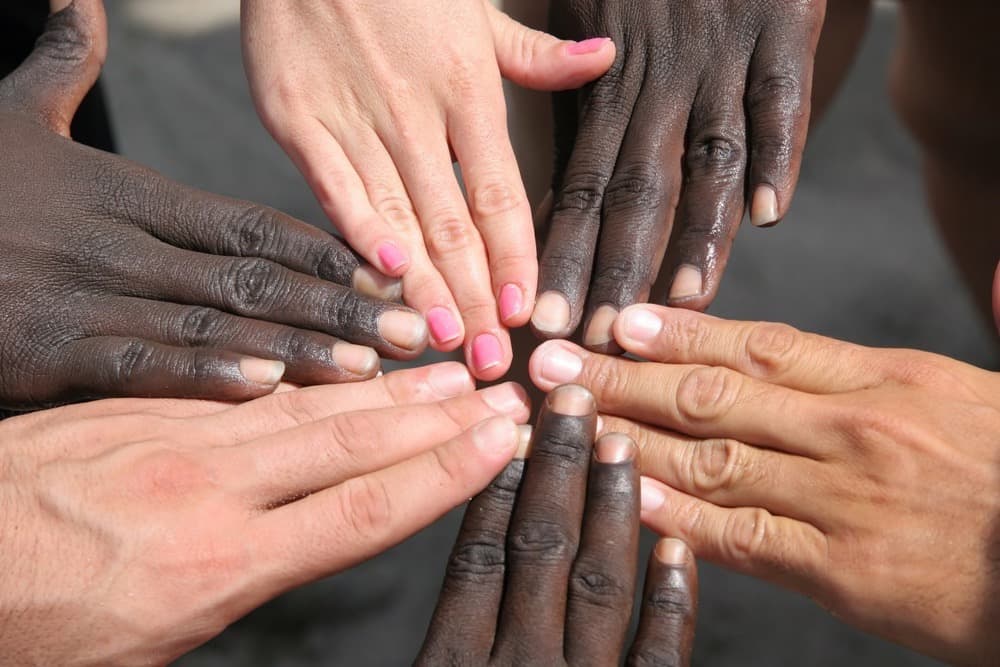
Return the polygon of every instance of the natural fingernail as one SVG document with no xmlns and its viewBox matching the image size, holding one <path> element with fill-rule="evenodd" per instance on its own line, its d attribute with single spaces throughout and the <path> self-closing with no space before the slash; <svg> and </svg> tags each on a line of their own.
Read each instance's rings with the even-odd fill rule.
<svg viewBox="0 0 1000 667">
<path fill-rule="evenodd" d="M 565 385 L 556 388 L 548 394 L 547 401 L 549 410 L 560 415 L 573 416 L 585 416 L 592 413 L 596 410 L 596 401 L 590 391 L 578 385 Z"/>
<path fill-rule="evenodd" d="M 604 429 L 604 419 L 599 414 L 596 420 L 596 433 L 601 434 Z"/>
<path fill-rule="evenodd" d="M 531 319 L 532 324 L 537 331 L 554 336 L 569 334 L 570 318 L 570 305 L 567 299 L 559 293 L 552 290 L 541 295 L 537 301 Z"/>
<path fill-rule="evenodd" d="M 752 199 L 750 219 L 752 224 L 758 227 L 772 225 L 779 220 L 778 205 L 776 192 L 773 187 L 766 185 L 760 185 L 756 189 Z"/>
<path fill-rule="evenodd" d="M 457 321 L 451 311 L 443 307 L 436 307 L 427 312 L 427 321 L 433 338 L 438 344 L 442 344 L 450 342 L 458 338 L 461 334 L 461 330 Z"/>
<path fill-rule="evenodd" d="M 502 288 L 499 300 L 501 320 L 505 322 L 517 316 L 522 310 L 524 306 L 524 297 L 522 289 L 518 285 L 512 284 L 507 284 Z"/>
<path fill-rule="evenodd" d="M 379 356 L 373 349 L 341 341 L 333 344 L 331 355 L 333 360 L 340 368 L 356 375 L 366 377 L 372 375 L 379 366 Z"/>
<path fill-rule="evenodd" d="M 640 503 L 642 512 L 651 512 L 659 509 L 666 503 L 666 497 L 662 490 L 656 486 L 656 483 L 643 477 L 640 482 L 641 486 L 641 499 Z"/>
<path fill-rule="evenodd" d="M 65 9 L 72 4 L 73 0 L 50 0 L 50 10 L 53 14 L 61 11 Z"/>
<path fill-rule="evenodd" d="M 387 272 L 394 275 L 406 266 L 409 260 L 405 253 L 393 243 L 385 242 L 380 245 L 377 251 L 378 258 Z"/>
<path fill-rule="evenodd" d="M 467 368 L 462 364 L 451 362 L 432 367 L 429 373 L 427 381 L 435 395 L 441 398 L 449 398 L 462 395 L 474 389 L 474 383 Z"/>
<path fill-rule="evenodd" d="M 507 383 L 483 389 L 478 393 L 487 405 L 496 412 L 512 416 L 519 416 L 527 409 L 528 401 L 527 396 L 523 389 L 515 383 Z"/>
<path fill-rule="evenodd" d="M 354 271 L 352 278 L 352 285 L 354 289 L 366 295 L 385 300 L 398 301 L 402 298 L 402 283 L 399 279 L 388 277 L 373 267 L 369 266 L 362 266 Z"/>
<path fill-rule="evenodd" d="M 539 371 L 541 379 L 553 385 L 560 385 L 574 382 L 583 370 L 583 359 L 559 342 L 552 342 L 539 348 L 537 352 L 540 356 Z"/>
<path fill-rule="evenodd" d="M 265 385 L 273 385 L 278 383 L 282 379 L 285 369 L 285 364 L 280 361 L 275 361 L 252 358 L 242 358 L 239 363 L 240 372 L 248 381 Z"/>
<path fill-rule="evenodd" d="M 637 448 L 634 442 L 629 436 L 619 433 L 612 433 L 600 437 L 594 446 L 595 457 L 599 462 L 609 464 L 617 464 L 635 460 L 637 452 Z"/>
<path fill-rule="evenodd" d="M 518 449 L 515 458 L 521 459 L 525 459 L 530 456 L 531 442 L 533 431 L 532 425 L 520 425 L 518 428 L 518 433 L 519 437 L 518 442 Z"/>
<path fill-rule="evenodd" d="M 473 341 L 472 350 L 472 359 L 473 365 L 478 371 L 482 372 L 501 365 L 503 358 L 503 351 L 500 343 L 497 337 L 492 334 L 481 334 Z"/>
<path fill-rule="evenodd" d="M 640 307 L 627 309 L 623 315 L 622 331 L 626 339 L 639 343 L 648 343 L 653 341 L 659 336 L 663 326 L 662 320 L 649 310 Z"/>
<path fill-rule="evenodd" d="M 701 295 L 703 288 L 703 282 L 701 270 L 696 267 L 689 265 L 682 265 L 675 274 L 669 297 L 672 300 L 687 298 Z"/>
<path fill-rule="evenodd" d="M 593 38 L 585 40 L 571 43 L 567 45 L 566 50 L 569 55 L 586 55 L 598 52 L 607 44 L 611 41 L 609 38 Z"/>
<path fill-rule="evenodd" d="M 495 417 L 482 422 L 475 427 L 472 435 L 474 443 L 479 450 L 488 454 L 512 453 L 518 445 L 520 436 L 519 430 L 513 421 L 504 417 Z"/>
<path fill-rule="evenodd" d="M 589 347 L 597 347 L 606 346 L 614 340 L 613 333 L 613 325 L 619 314 L 617 309 L 609 305 L 602 305 L 592 315 L 584 336 L 584 344 Z"/>
<path fill-rule="evenodd" d="M 398 347 L 408 350 L 419 350 L 426 344 L 427 336 L 427 325 L 422 317 L 415 313 L 402 310 L 395 310 L 391 309 L 386 311 L 379 317 L 378 324 L 379 332 L 385 340 Z"/>
<path fill-rule="evenodd" d="M 674 538 L 666 538 L 659 541 L 654 548 L 655 557 L 663 564 L 673 566 L 679 566 L 684 564 L 688 560 L 689 549 L 687 545 L 681 540 Z"/>
</svg>

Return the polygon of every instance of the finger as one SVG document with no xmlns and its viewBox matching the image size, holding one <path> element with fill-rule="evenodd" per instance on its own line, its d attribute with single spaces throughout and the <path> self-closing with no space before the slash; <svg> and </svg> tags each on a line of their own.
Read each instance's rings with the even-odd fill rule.
<svg viewBox="0 0 1000 667">
<path fill-rule="evenodd" d="M 732 243 L 744 214 L 744 194 L 746 179 L 746 125 L 742 103 L 746 66 L 715 81 L 704 83 L 697 92 L 691 114 L 684 158 L 684 181 L 673 232 L 669 243 L 663 275 L 668 284 L 665 300 L 672 304 L 698 310 L 706 308 L 714 298 L 727 262 Z"/>
<path fill-rule="evenodd" d="M 603 436 L 595 444 L 587 490 L 587 500 L 579 550 L 571 572 L 567 614 L 565 655 L 568 664 L 620 664 L 630 623 L 636 583 L 636 559 L 639 537 L 639 476 L 636 445 L 627 435 L 610 433 Z"/>
<path fill-rule="evenodd" d="M 602 433 L 621 432 L 633 438 L 641 450 L 643 474 L 690 495 L 727 507 L 760 506 L 792 518 L 808 520 L 823 513 L 812 499 L 836 496 L 836 489 L 828 482 L 825 472 L 826 466 L 812 459 L 755 447 L 736 440 L 720 438 L 700 439 L 628 420 L 608 416 L 602 418 Z"/>
<path fill-rule="evenodd" d="M 617 354 L 620 350 L 614 342 L 611 329 L 618 312 L 625 307 L 637 302 L 646 301 L 663 259 L 674 218 L 674 211 L 680 189 L 680 177 L 688 107 L 681 102 L 685 97 L 679 86 L 672 87 L 669 94 L 644 92 L 635 109 L 610 182 L 604 196 L 601 229 L 594 272 L 591 282 L 583 340 L 587 348 Z"/>
<path fill-rule="evenodd" d="M 566 386 L 555 390 L 549 395 L 534 432 L 529 459 L 507 536 L 507 576 L 494 653 L 502 664 L 551 664 L 551 659 L 563 657 L 563 638 L 570 571 L 577 552 L 596 419 L 592 395 L 580 387 Z"/>
<path fill-rule="evenodd" d="M 541 255 L 538 297 L 531 321 L 535 334 L 546 338 L 567 337 L 576 329 L 582 317 L 593 267 L 605 191 L 614 171 L 617 157 L 631 114 L 636 92 L 629 90 L 625 68 L 642 67 L 640 62 L 627 61 L 619 54 L 618 61 L 608 74 L 592 86 L 581 109 L 573 149 L 563 172 L 557 172 L 549 233 Z M 569 98 L 563 97 L 556 104 L 566 105 Z M 567 138 L 557 135 L 557 144 Z M 561 161 L 557 150 L 557 168 Z"/>
<path fill-rule="evenodd" d="M 258 506 L 265 507 L 339 484 L 345 481 L 395 464 L 427 451 L 489 417 L 502 415 L 520 422 L 526 421 L 529 415 L 528 399 L 523 389 L 512 382 L 435 404 L 404 406 L 379 410 L 366 410 L 343 413 L 287 431 L 266 436 L 245 446 L 218 450 L 220 457 L 233 461 L 228 469 L 233 478 L 228 482 Z M 292 448 L 287 444 L 291 439 L 307 443 L 305 447 Z"/>
<path fill-rule="evenodd" d="M 51 15 L 32 52 L 21 66 L 7 77 L 0 86 L 0 107 L 29 114 L 35 117 L 52 131 L 68 137 L 71 123 L 81 102 L 96 82 L 106 57 L 107 49 L 107 29 L 103 3 L 99 0 L 77 0 L 66 5 Z"/>
<path fill-rule="evenodd" d="M 832 426 L 836 419 L 835 411 L 827 409 L 817 397 L 760 381 L 726 368 L 688 365 L 679 366 L 637 362 L 588 352 L 566 341 L 549 341 L 536 349 L 529 362 L 529 372 L 534 383 L 544 391 L 567 382 L 577 382 L 594 393 L 600 412 L 623 417 L 704 438 L 729 438 L 791 452 L 820 457 L 829 451 L 830 443 L 819 439 L 823 426 Z"/>
<path fill-rule="evenodd" d="M 232 445 L 248 442 L 259 437 L 327 419 L 332 416 L 358 410 L 372 410 L 400 406 L 430 404 L 474 392 L 474 382 L 464 366 L 453 361 L 423 367 L 391 372 L 372 380 L 347 386 L 316 386 L 272 394 L 249 403 L 233 406 L 224 414 L 205 421 L 203 427 L 213 434 L 213 442 L 219 446 Z"/>
<path fill-rule="evenodd" d="M 445 280 L 458 306 L 465 331 L 450 319 L 451 315 L 443 306 L 427 312 L 429 326 L 439 341 L 450 338 L 451 342 L 465 339 L 465 358 L 477 379 L 491 381 L 501 377 L 509 368 L 512 358 L 509 335 L 499 322 L 496 300 L 492 292 L 486 252 L 482 237 L 472 222 L 467 204 L 455 177 L 446 137 L 437 142 L 417 147 L 405 145 L 401 140 L 395 139 L 390 149 L 415 204 L 429 257 Z M 433 131 L 425 130 L 420 136 L 433 136 Z"/>
<path fill-rule="evenodd" d="M 688 544 L 699 557 L 745 574 L 800 589 L 807 580 L 814 588 L 826 579 L 827 536 L 816 527 L 796 520 L 772 514 L 764 509 L 755 507 L 723 508 L 680 492 L 654 480 L 642 477 L 641 518 L 645 525 L 659 534 L 675 536 Z"/>
<path fill-rule="evenodd" d="M 416 664 L 432 666 L 445 664 L 458 665 L 488 664 L 494 640 L 498 616 L 504 588 L 505 562 L 505 539 L 516 495 L 524 468 L 524 460 L 513 460 L 487 488 L 470 502 L 450 557 L 444 581 L 425 641 Z M 531 434 L 522 429 L 522 436 Z"/>
<path fill-rule="evenodd" d="M 277 124 L 268 121 L 265 114 L 265 124 L 303 174 L 317 199 L 334 226 L 342 233 L 350 246 L 356 249 L 371 264 L 387 276 L 396 277 L 403 276 L 411 261 L 404 249 L 405 245 L 386 220 L 379 216 L 372 206 L 361 178 L 334 134 L 319 120 L 299 125 Z"/>
<path fill-rule="evenodd" d="M 686 310 L 639 304 L 625 310 L 614 325 L 615 340 L 627 351 L 645 359 L 670 364 L 698 364 L 726 367 L 755 378 L 801 391 L 815 393 L 847 392 L 876 386 L 885 380 L 880 359 L 867 348 L 799 331 L 786 325 L 775 323 L 729 321 Z"/>
<path fill-rule="evenodd" d="M 493 418 L 440 446 L 394 466 L 352 480 L 264 514 L 256 520 L 250 536 L 258 551 L 257 560 L 265 574 L 256 583 L 262 601 L 272 598 L 276 593 L 343 570 L 387 549 L 429 524 L 488 485 L 510 461 L 518 447 L 519 431 L 515 423 L 507 418 Z M 306 441 L 291 441 L 291 445 L 316 444 Z"/>
<path fill-rule="evenodd" d="M 577 89 L 603 75 L 611 66 L 614 61 L 616 52 L 614 44 L 610 38 L 600 37 L 580 41 L 562 40 L 547 33 L 529 28 L 516 21 L 487 2 L 486 6 L 493 34 L 497 61 L 502 75 L 516 84 L 533 90 L 554 91 Z"/>
<path fill-rule="evenodd" d="M 627 665 L 673 665 L 684 667 L 690 664 L 698 606 L 698 585 L 697 568 L 694 556 L 682 541 L 666 537 L 656 544 L 649 560 L 637 634 L 628 657 Z"/>
<path fill-rule="evenodd" d="M 786 24 L 798 26 L 796 31 L 764 27 L 750 65 L 745 104 L 751 135 L 749 176 L 747 184 L 751 199 L 751 222 L 756 226 L 773 225 L 787 214 L 798 177 L 809 125 L 814 57 L 822 27 L 823 12 L 811 4 L 788 9 L 794 13 L 785 16 Z"/>
<path fill-rule="evenodd" d="M 158 242 L 149 244 L 147 256 L 151 258 L 147 266 L 123 266 L 128 291 L 133 296 L 209 307 L 236 315 L 320 331 L 348 342 L 373 348 L 382 355 L 406 359 L 414 358 L 422 352 L 427 343 L 427 325 L 419 314 L 405 307 L 363 296 L 349 288 L 293 271 L 271 261 L 258 258 L 231 258 L 191 252 Z"/>
<path fill-rule="evenodd" d="M 127 337 L 138 332 L 145 338 L 176 347 L 222 349 L 253 357 L 281 361 L 285 364 L 285 380 L 302 384 L 333 384 L 362 381 L 374 377 L 381 365 L 377 353 L 370 348 L 351 344 L 317 332 L 238 317 L 208 307 L 195 307 L 123 297 L 110 303 L 88 328 L 96 330 L 94 335 Z"/>
<path fill-rule="evenodd" d="M 179 348 L 137 338 L 110 337 L 85 338 L 68 345 L 59 352 L 55 360 L 50 395 L 40 400 L 73 401 L 104 397 L 152 397 L 226 400 L 230 401 L 250 399 L 273 392 L 284 373 L 284 365 L 279 361 L 258 359 L 225 351 L 200 348 Z"/>
</svg>

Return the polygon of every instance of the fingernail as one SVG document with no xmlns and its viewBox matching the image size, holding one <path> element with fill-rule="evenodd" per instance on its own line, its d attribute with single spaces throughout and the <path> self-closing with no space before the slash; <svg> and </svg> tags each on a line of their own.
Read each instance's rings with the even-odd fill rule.
<svg viewBox="0 0 1000 667">
<path fill-rule="evenodd" d="M 570 383 L 575 381 L 582 371 L 583 367 L 583 359 L 559 342 L 551 342 L 540 347 L 537 352 L 540 356 L 539 372 L 542 380 L 556 386 Z"/>
<path fill-rule="evenodd" d="M 599 414 L 596 420 L 596 433 L 599 434 L 604 430 L 604 419 Z"/>
<path fill-rule="evenodd" d="M 499 413 L 514 416 L 522 414 L 527 409 L 527 397 L 523 389 L 515 383 L 506 383 L 484 389 L 479 392 L 481 398 L 490 408 Z"/>
<path fill-rule="evenodd" d="M 427 326 L 423 318 L 416 313 L 400 310 L 391 309 L 384 312 L 378 319 L 378 328 L 381 335 L 385 340 L 398 347 L 408 350 L 416 350 L 421 348 L 426 344 L 427 334 Z"/>
<path fill-rule="evenodd" d="M 513 421 L 504 417 L 495 417 L 482 422 L 475 427 L 472 435 L 475 446 L 481 451 L 488 454 L 497 454 L 511 452 L 519 445 L 519 431 Z"/>
<path fill-rule="evenodd" d="M 518 428 L 518 448 L 514 458 L 525 459 L 530 456 L 531 442 L 533 431 L 532 425 L 520 425 Z"/>
<path fill-rule="evenodd" d="M 402 298 L 402 282 L 395 278 L 388 277 L 373 267 L 369 266 L 362 266 L 355 271 L 352 277 L 352 285 L 354 289 L 366 295 L 385 300 L 398 301 Z"/>
<path fill-rule="evenodd" d="M 568 44 L 566 48 L 567 53 L 574 56 L 591 54 L 600 51 L 605 45 L 611 41 L 609 38 L 603 37 L 601 38 L 593 38 Z"/>
<path fill-rule="evenodd" d="M 619 314 L 618 310 L 612 306 L 608 305 L 602 305 L 593 314 L 587 327 L 584 337 L 584 344 L 589 347 L 595 347 L 604 346 L 614 341 L 613 332 L 613 325 Z"/>
<path fill-rule="evenodd" d="M 450 342 L 458 338 L 461 334 L 461 330 L 456 319 L 448 309 L 443 307 L 434 307 L 427 314 L 427 320 L 432 336 L 437 343 L 442 344 Z"/>
<path fill-rule="evenodd" d="M 671 300 L 680 299 L 701 295 L 703 288 L 702 274 L 699 268 L 689 265 L 682 265 L 676 273 L 672 285 L 669 297 Z"/>
<path fill-rule="evenodd" d="M 654 548 L 655 557 L 663 564 L 673 566 L 679 566 L 684 564 L 687 560 L 689 552 L 688 546 L 681 540 L 674 538 L 666 538 L 659 541 Z"/>
<path fill-rule="evenodd" d="M 57 13 L 65 9 L 72 4 L 73 0 L 50 0 L 50 9 L 51 13 Z"/>
<path fill-rule="evenodd" d="M 595 457 L 599 462 L 609 464 L 618 464 L 636 459 L 637 449 L 635 443 L 629 436 L 619 433 L 612 433 L 600 437 L 594 446 Z"/>
<path fill-rule="evenodd" d="M 663 326 L 662 320 L 652 312 L 640 307 L 641 308 L 629 308 L 624 312 L 622 328 L 624 337 L 631 341 L 639 343 L 648 343 L 653 341 L 659 336 Z"/>
<path fill-rule="evenodd" d="M 592 413 L 596 410 L 596 402 L 590 391 L 578 385 L 566 385 L 555 388 L 548 396 L 547 401 L 549 410 L 560 415 L 573 416 L 585 416 Z"/>
<path fill-rule="evenodd" d="M 279 383 L 283 376 L 285 371 L 285 364 L 279 361 L 275 361 L 252 358 L 242 358 L 239 363 L 240 372 L 248 381 L 265 385 L 273 385 Z"/>
<path fill-rule="evenodd" d="M 356 375 L 366 377 L 372 375 L 379 366 L 379 357 L 373 349 L 345 342 L 337 342 L 332 348 L 331 356 L 333 360 L 340 368 Z"/>
<path fill-rule="evenodd" d="M 492 334 L 481 334 L 473 340 L 472 351 L 472 361 L 475 368 L 480 372 L 485 371 L 500 365 L 503 360 L 503 351 L 500 342 L 496 336 Z"/>
<path fill-rule="evenodd" d="M 380 245 L 377 251 L 377 255 L 385 270 L 391 274 L 396 274 L 408 263 L 408 259 L 405 253 L 392 243 L 386 242 Z"/>
<path fill-rule="evenodd" d="M 441 398 L 449 398 L 462 395 L 474 389 L 474 383 L 467 368 L 461 364 L 452 362 L 438 365 L 431 368 L 427 381 L 435 395 Z"/>
<path fill-rule="evenodd" d="M 505 322 L 517 316 L 522 310 L 524 306 L 524 298 L 522 289 L 518 286 L 514 284 L 507 284 L 502 288 L 499 300 L 501 320 Z"/>
<path fill-rule="evenodd" d="M 776 192 L 773 187 L 766 185 L 761 185 L 756 188 L 751 205 L 751 213 L 750 218 L 753 225 L 759 227 L 771 225 L 777 222 L 779 218 Z"/>
<path fill-rule="evenodd" d="M 640 503 L 642 512 L 652 512 L 661 508 L 665 503 L 666 497 L 662 490 L 657 487 L 655 483 L 643 477 L 640 482 L 641 486 L 641 499 Z"/>
<path fill-rule="evenodd" d="M 537 301 L 531 319 L 532 324 L 537 331 L 554 336 L 568 334 L 570 322 L 570 305 L 567 299 L 559 293 L 552 290 L 541 295 Z"/>
</svg>

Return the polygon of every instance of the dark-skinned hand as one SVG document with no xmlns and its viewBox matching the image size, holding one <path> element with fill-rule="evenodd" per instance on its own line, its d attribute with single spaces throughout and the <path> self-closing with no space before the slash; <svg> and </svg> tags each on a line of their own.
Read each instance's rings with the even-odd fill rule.
<svg viewBox="0 0 1000 667">
<path fill-rule="evenodd" d="M 597 418 L 594 397 L 580 386 L 568 385 L 555 389 L 548 397 L 530 442 L 531 459 L 513 461 L 495 481 L 470 503 L 448 565 L 446 579 L 417 665 L 508 666 L 619 665 L 625 652 L 637 577 L 639 474 L 635 442 L 622 434 L 608 434 L 593 444 Z M 697 606 L 697 576 L 694 558 L 682 541 L 666 538 L 658 543 L 649 561 L 638 632 L 628 652 L 628 665 L 685 665 L 689 664 Z"/>
<path fill-rule="evenodd" d="M 543 212 L 545 240 L 540 267 L 539 297 L 531 322 L 536 333 L 547 338 L 571 336 L 582 320 L 584 345 L 596 351 L 619 351 L 610 332 L 616 313 L 630 304 L 652 300 L 700 310 L 708 306 L 716 294 L 735 234 L 750 202 L 750 220 L 757 226 L 773 225 L 786 214 L 793 195 L 808 127 L 814 55 L 825 12 L 825 0 L 555 0 L 550 8 L 550 29 L 557 37 L 577 39 L 590 35 L 610 35 L 618 47 L 615 64 L 601 80 L 578 92 L 559 93 L 555 98 L 556 162 L 550 211 Z"/>
<path fill-rule="evenodd" d="M 427 325 L 415 311 L 356 292 L 351 286 L 389 298 L 399 287 L 365 266 L 333 236 L 270 209 L 186 188 L 127 160 L 71 142 L 67 131 L 78 104 L 96 80 L 106 53 L 106 27 L 102 4 L 96 0 L 78 0 L 52 17 L 32 56 L 0 84 L 0 255 L 4 260 L 0 279 L 0 406 L 24 408 L 105 396 L 176 396 L 233 400 L 252 398 L 272 391 L 282 378 L 305 385 L 370 379 L 379 371 L 378 353 L 397 358 L 416 357 L 427 345 Z"/>
</svg>

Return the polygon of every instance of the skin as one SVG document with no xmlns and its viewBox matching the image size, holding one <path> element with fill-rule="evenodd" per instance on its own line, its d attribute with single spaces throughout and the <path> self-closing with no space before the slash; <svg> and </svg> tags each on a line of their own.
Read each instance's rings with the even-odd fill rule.
<svg viewBox="0 0 1000 667">
<path fill-rule="evenodd" d="M 79 102 L 96 80 L 106 53 L 105 19 L 101 2 L 81 0 L 52 17 L 32 56 L 0 84 L 0 142 L 5 147 L 0 169 L 0 248 L 5 263 L 0 289 L 0 363 L 5 369 L 0 385 L 0 406 L 19 409 L 106 396 L 165 396 L 238 400 L 270 393 L 282 378 L 299 383 L 331 383 L 369 379 L 379 371 L 378 354 L 405 359 L 416 357 L 427 346 L 427 326 L 416 311 L 355 291 L 352 285 L 383 296 L 398 294 L 398 287 L 366 267 L 334 237 L 273 210 L 183 187 L 129 161 L 71 142 L 67 132 Z"/>
<path fill-rule="evenodd" d="M 532 376 L 541 389 L 573 381 L 593 390 L 607 430 L 628 432 L 643 449 L 642 519 L 649 528 L 684 539 L 699 556 L 809 595 L 836 615 L 862 629 L 955 664 L 996 664 L 1000 655 L 995 629 L 1000 621 L 997 572 L 1000 567 L 1000 375 L 936 355 L 908 350 L 875 350 L 797 331 L 784 325 L 725 321 L 689 311 L 651 306 L 633 306 L 613 325 L 617 343 L 649 364 L 595 354 L 563 341 L 549 341 L 531 359 Z"/>
<path fill-rule="evenodd" d="M 573 40 L 595 34 L 609 34 L 621 48 L 609 74 L 582 91 L 559 94 L 554 100 L 556 156 L 552 203 L 540 265 L 539 301 L 531 320 L 535 333 L 548 338 L 569 336 L 582 321 L 583 340 L 592 350 L 615 351 L 610 331 L 616 313 L 632 303 L 661 298 L 653 287 L 659 274 L 669 304 L 703 310 L 716 294 L 734 236 L 747 207 L 754 225 L 773 225 L 786 215 L 792 199 L 809 121 L 813 61 L 827 4 L 822 0 L 713 0 L 666 4 L 652 0 L 554 0 L 549 11 L 552 33 Z"/>
<path fill-rule="evenodd" d="M 402 277 L 404 301 L 428 316 L 434 349 L 448 351 L 464 345 L 466 359 L 478 379 L 495 380 L 507 372 L 512 356 L 507 328 L 525 325 L 533 309 L 537 279 L 537 262 L 531 212 L 507 131 L 502 78 L 539 90 L 573 89 L 605 72 L 614 58 L 614 46 L 607 40 L 580 45 L 525 28 L 482 0 L 406 0 L 389 4 L 340 0 L 243 0 L 242 9 L 244 59 L 254 101 L 266 127 L 298 166 L 331 220 L 358 252 L 387 275 Z M 466 196 L 456 177 L 453 160 L 459 164 Z"/>
<path fill-rule="evenodd" d="M 618 665 L 627 651 L 627 665 L 689 665 L 697 607 L 697 578 L 694 557 L 682 541 L 662 539 L 650 558 L 642 600 L 638 633 L 630 646 L 627 640 L 637 577 L 639 474 L 636 444 L 627 436 L 609 433 L 593 444 L 597 416 L 593 396 L 579 386 L 563 386 L 550 393 L 530 441 L 531 459 L 514 461 L 469 506 L 450 559 L 442 591 L 417 665 Z"/>
<path fill-rule="evenodd" d="M 283 392 L 237 406 L 217 402 L 135 399 L 106 400 L 35 413 L 0 422 L 0 504 L 5 510 L 0 532 L 0 650 L 6 663 L 42 665 L 164 665 L 207 640 L 256 607 L 290 589 L 342 571 L 398 543 L 482 489 L 508 464 L 519 446 L 518 424 L 527 420 L 529 408 L 519 387 L 509 384 L 474 393 L 472 378 L 461 365 L 450 363 L 390 374 L 357 385 L 323 386 Z"/>
</svg>

